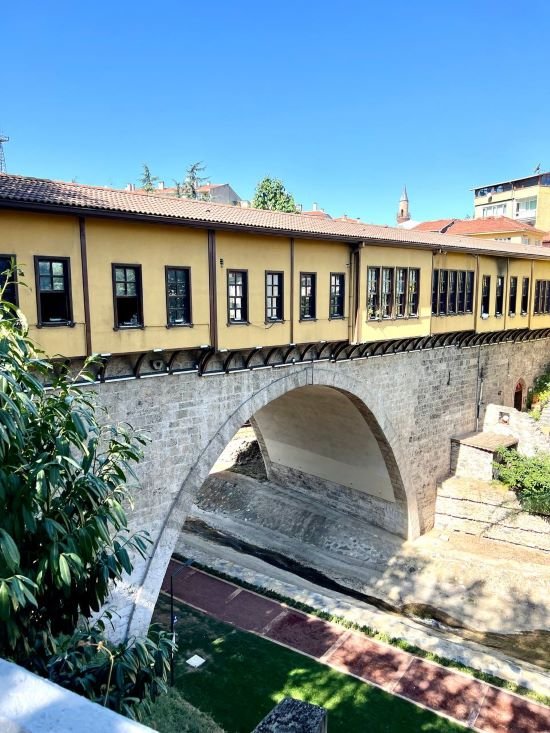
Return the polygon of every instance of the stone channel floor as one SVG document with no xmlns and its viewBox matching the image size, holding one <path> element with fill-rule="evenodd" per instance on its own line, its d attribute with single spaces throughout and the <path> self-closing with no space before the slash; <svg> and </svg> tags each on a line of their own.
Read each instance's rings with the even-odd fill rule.
<svg viewBox="0 0 550 733">
<path fill-rule="evenodd" d="M 485 733 L 550 733 L 550 708 L 529 701 L 523 698 L 369 638 L 362 634 L 308 615 L 191 567 L 185 567 L 173 580 L 175 596 L 185 603 L 235 627 L 259 635 L 304 654 L 332 667 L 459 722 L 471 729 Z M 182 566 L 177 560 L 171 560 L 162 589 L 169 591 L 171 574 Z"/>
</svg>

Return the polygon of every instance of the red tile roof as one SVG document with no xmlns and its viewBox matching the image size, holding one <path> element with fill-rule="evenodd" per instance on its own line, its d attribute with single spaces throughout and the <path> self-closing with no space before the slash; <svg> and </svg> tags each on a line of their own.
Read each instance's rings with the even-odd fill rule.
<svg viewBox="0 0 550 733">
<path fill-rule="evenodd" d="M 329 214 L 322 210 L 318 209 L 317 210 L 305 211 L 302 212 L 303 215 L 318 217 L 316 218 L 332 219 L 332 218 Z"/>
<path fill-rule="evenodd" d="M 450 225 L 455 219 L 438 219 L 440 220 L 429 221 L 423 222 L 419 224 L 412 227 L 412 230 L 419 231 L 440 232 Z"/>
<path fill-rule="evenodd" d="M 345 221 L 337 221 L 299 214 L 270 211 L 135 192 L 0 173 L 0 207 L 5 208 L 65 212 L 84 215 L 108 216 L 116 218 L 139 218 L 144 220 L 221 229 L 234 229 L 306 238 L 321 238 L 340 242 L 377 244 L 463 251 L 545 259 L 550 259 L 550 252 L 517 243 L 479 239 Z"/>
<path fill-rule="evenodd" d="M 443 219 L 432 221 L 423 222 L 412 228 L 416 231 L 425 231 L 438 232 L 456 235 L 487 234 L 493 234 L 513 232 L 523 233 L 527 231 L 539 236 L 543 235 L 542 231 L 534 228 L 530 225 L 508 217 L 502 216 L 498 217 L 488 217 L 472 219 Z"/>
</svg>

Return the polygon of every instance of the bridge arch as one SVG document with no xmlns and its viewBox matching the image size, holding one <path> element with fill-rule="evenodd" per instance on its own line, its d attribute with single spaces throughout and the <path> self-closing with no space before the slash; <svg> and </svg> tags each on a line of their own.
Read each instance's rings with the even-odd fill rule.
<svg viewBox="0 0 550 733">
<path fill-rule="evenodd" d="M 335 400 L 351 409 L 358 420 L 355 424 L 360 431 L 361 420 L 365 428 L 361 437 L 372 435 L 370 451 L 380 457 L 387 470 L 387 476 L 395 502 L 404 511 L 403 534 L 411 540 L 420 535 L 420 524 L 415 487 L 408 482 L 410 473 L 407 456 L 398 434 L 384 408 L 383 396 L 369 384 L 328 366 L 315 365 L 302 368 L 282 369 L 279 376 L 260 385 L 246 395 L 239 404 L 219 421 L 205 438 L 167 513 L 157 534 L 150 556 L 140 577 L 129 581 L 134 604 L 127 625 L 127 635 L 146 632 L 168 564 L 177 542 L 183 524 L 201 487 L 219 456 L 240 427 L 251 419 L 269 456 L 267 464 L 273 466 L 269 443 L 274 434 L 269 428 L 269 417 L 274 418 L 273 406 L 294 399 L 307 393 L 309 398 L 322 396 L 335 404 Z M 356 466 L 359 472 L 364 466 Z"/>
</svg>

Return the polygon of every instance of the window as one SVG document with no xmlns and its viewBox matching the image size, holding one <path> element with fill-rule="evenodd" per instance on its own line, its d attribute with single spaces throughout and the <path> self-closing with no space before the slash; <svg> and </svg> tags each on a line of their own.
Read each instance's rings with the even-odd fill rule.
<svg viewBox="0 0 550 733">
<path fill-rule="evenodd" d="M 382 283 L 381 306 L 382 318 L 387 319 L 392 317 L 393 301 L 394 272 L 393 268 L 382 268 Z"/>
<path fill-rule="evenodd" d="M 517 297 L 517 288 L 518 278 L 515 276 L 510 277 L 509 302 L 509 315 L 515 315 L 516 311 Z"/>
<path fill-rule="evenodd" d="M 506 204 L 496 204 L 489 206 L 484 206 L 482 210 L 482 215 L 484 218 L 489 217 L 497 217 L 506 215 Z"/>
<path fill-rule="evenodd" d="M 534 312 L 536 314 L 550 314 L 550 280 L 536 280 L 535 285 Z"/>
<path fill-rule="evenodd" d="M 537 202 L 537 197 L 533 197 L 525 199 L 516 201 L 516 217 L 521 218 L 533 218 L 536 216 Z"/>
<path fill-rule="evenodd" d="M 406 315 L 407 297 L 407 268 L 396 268 L 395 305 L 395 318 L 401 318 Z"/>
<path fill-rule="evenodd" d="M 447 313 L 450 315 L 456 314 L 457 308 L 457 272 L 453 270 L 448 270 L 448 302 Z"/>
<path fill-rule="evenodd" d="M 114 311 L 115 329 L 135 327 L 143 327 L 141 266 L 135 265 L 112 264 L 114 299 Z"/>
<path fill-rule="evenodd" d="M 316 273 L 300 273 L 300 320 L 316 319 Z"/>
<path fill-rule="evenodd" d="M 408 311 L 408 315 L 412 317 L 417 317 L 419 314 L 419 290 L 420 270 L 417 268 L 409 268 L 408 288 L 409 292 Z"/>
<path fill-rule="evenodd" d="M 466 286 L 465 309 L 465 313 L 473 313 L 474 282 L 474 271 L 466 271 Z"/>
<path fill-rule="evenodd" d="M 190 281 L 190 269 L 186 267 L 166 267 L 167 324 L 168 326 L 191 325 L 191 304 Z"/>
<path fill-rule="evenodd" d="M 463 271 L 457 271 L 457 314 L 463 314 L 465 310 L 465 285 L 466 273 Z"/>
<path fill-rule="evenodd" d="M 70 274 L 70 260 L 66 258 L 51 258 L 35 257 L 35 266 L 37 301 L 38 326 L 49 326 L 72 325 L 72 312 Z"/>
<path fill-rule="evenodd" d="M 380 281 L 381 267 L 368 267 L 367 282 L 368 304 L 367 302 L 368 316 L 368 320 L 376 320 L 380 318 Z"/>
<path fill-rule="evenodd" d="M 440 270 L 439 281 L 439 315 L 446 315 L 447 313 L 448 280 L 448 270 Z"/>
<path fill-rule="evenodd" d="M 244 323 L 248 323 L 248 275 L 247 271 L 239 270 L 228 270 L 227 275 L 228 309 L 228 322 L 231 324 Z"/>
<path fill-rule="evenodd" d="M 491 277 L 487 275 L 483 275 L 482 280 L 482 292 L 481 313 L 482 317 L 489 315 L 490 298 L 490 285 Z"/>
<path fill-rule="evenodd" d="M 10 272 L 16 264 L 16 260 L 15 255 L 0 255 L 0 290 L 5 287 L 3 294 L 3 299 L 8 302 L 14 305 L 18 305 L 18 298 L 16 282 L 16 272 Z"/>
<path fill-rule="evenodd" d="M 432 280 L 432 315 L 438 315 L 438 310 L 439 288 L 439 270 L 434 270 Z"/>
<path fill-rule="evenodd" d="M 522 277 L 522 285 L 521 308 L 521 314 L 525 316 L 528 312 L 529 304 L 529 277 Z"/>
<path fill-rule="evenodd" d="M 283 272 L 266 272 L 266 322 L 283 321 Z"/>
<path fill-rule="evenodd" d="M 331 273 L 330 278 L 330 294 L 329 317 L 330 319 L 344 318 L 345 306 L 345 275 L 341 273 Z"/>
<path fill-rule="evenodd" d="M 497 276 L 496 285 L 495 316 L 502 316 L 503 311 L 504 285 L 504 276 Z"/>
</svg>

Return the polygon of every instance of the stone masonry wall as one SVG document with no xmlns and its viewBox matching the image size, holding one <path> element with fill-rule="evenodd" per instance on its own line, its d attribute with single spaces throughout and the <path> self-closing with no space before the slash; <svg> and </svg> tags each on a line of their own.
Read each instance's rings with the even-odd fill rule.
<svg viewBox="0 0 550 733">
<path fill-rule="evenodd" d="M 111 420 L 128 422 L 153 437 L 138 470 L 141 488 L 135 492 L 135 507 L 131 515 L 131 527 L 148 529 L 154 542 L 148 561 L 137 561 L 132 577 L 112 595 L 121 617 L 117 635 L 146 631 L 161 583 L 182 525 L 209 470 L 239 427 L 270 401 L 293 389 L 309 384 L 320 384 L 340 389 L 365 404 L 386 440 L 384 451 L 391 455 L 399 472 L 407 502 L 408 534 L 412 539 L 433 526 L 437 480 L 449 474 L 450 436 L 476 429 L 476 407 L 480 368 L 484 375 L 484 402 L 512 404 L 515 384 L 522 377 L 528 387 L 550 359 L 548 340 L 525 343 L 463 348 L 452 347 L 405 353 L 335 364 L 326 362 L 200 378 L 191 373 L 108 383 L 96 386 L 100 403 L 105 406 Z"/>
</svg>

